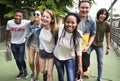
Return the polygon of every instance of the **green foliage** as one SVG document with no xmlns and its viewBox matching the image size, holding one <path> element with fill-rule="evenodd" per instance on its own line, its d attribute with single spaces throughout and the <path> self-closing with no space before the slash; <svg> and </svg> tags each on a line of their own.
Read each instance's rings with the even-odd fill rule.
<svg viewBox="0 0 120 81">
<path fill-rule="evenodd" d="M 0 8 L 4 8 L 2 9 L 0 9 L 1 15 L 0 15 L 2 18 L 0 19 L 5 19 L 3 18 L 9 19 L 13 17 L 13 13 L 14 9 L 19 8 L 24 9 L 22 10 L 27 10 L 27 14 L 26 12 L 24 13 L 28 16 L 31 16 L 31 12 L 32 12 L 37 9 L 43 10 L 47 9 L 51 9 L 55 12 L 57 17 L 62 16 L 69 12 L 68 7 L 73 7 L 74 1 L 75 0 L 0 0 Z M 95 0 L 90 0 L 94 3 L 95 3 Z"/>
<path fill-rule="evenodd" d="M 12 11 L 4 15 L 4 18 L 9 18 L 13 17 L 13 13 L 15 12 Z"/>
<path fill-rule="evenodd" d="M 74 6 L 73 5 L 73 0 L 0 0 L 0 5 L 3 4 L 1 5 L 5 6 L 5 10 L 9 11 L 5 13 L 3 17 L 7 18 L 11 18 L 9 17 L 13 16 L 12 13 L 16 7 L 17 8 L 27 9 L 28 12 L 31 12 L 36 9 L 44 10 L 45 9 L 50 9 L 54 10 L 57 16 L 62 15 L 63 15 L 69 12 L 69 9 L 68 11 L 67 6 L 70 7 Z"/>
</svg>

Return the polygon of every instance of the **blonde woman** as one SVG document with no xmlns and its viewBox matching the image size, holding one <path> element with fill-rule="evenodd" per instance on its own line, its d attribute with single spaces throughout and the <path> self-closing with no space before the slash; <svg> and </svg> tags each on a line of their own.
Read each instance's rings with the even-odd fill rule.
<svg viewBox="0 0 120 81">
<path fill-rule="evenodd" d="M 54 61 L 53 57 L 54 59 L 53 53 L 55 46 L 54 38 L 56 33 L 56 19 L 54 11 L 50 10 L 45 10 L 43 13 L 41 20 L 42 20 L 42 25 L 43 25 L 39 35 L 39 40 L 40 44 L 39 42 L 40 55 L 39 53 L 40 57 L 40 62 L 39 60 L 40 64 L 40 72 L 45 73 L 46 71 L 47 68 L 47 74 L 46 76 L 47 76 L 46 80 L 49 81 L 53 81 L 53 71 Z M 44 76 L 43 78 L 45 78 Z M 47 67 L 46 66 L 47 64 Z"/>
<path fill-rule="evenodd" d="M 28 45 L 28 50 L 29 62 L 30 68 L 32 73 L 31 74 L 30 81 L 39 81 L 38 77 L 39 73 L 39 56 L 38 55 L 39 51 L 38 46 L 39 34 L 41 27 L 41 12 L 38 10 L 37 10 L 33 13 L 34 19 L 34 24 L 31 24 L 29 28 L 28 42 L 27 45 L 28 43 L 27 47 Z"/>
</svg>

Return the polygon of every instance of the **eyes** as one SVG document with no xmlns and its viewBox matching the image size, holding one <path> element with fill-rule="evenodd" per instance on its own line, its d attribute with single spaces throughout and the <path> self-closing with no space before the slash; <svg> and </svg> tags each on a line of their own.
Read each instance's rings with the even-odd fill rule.
<svg viewBox="0 0 120 81">
<path fill-rule="evenodd" d="M 66 21 L 66 24 L 76 24 L 76 22 L 72 21 Z"/>
<path fill-rule="evenodd" d="M 33 13 L 33 16 L 40 16 L 40 14 L 38 13 Z"/>
<path fill-rule="evenodd" d="M 72 25 L 77 24 L 77 20 L 76 17 L 72 16 L 70 16 L 66 18 L 65 23 L 68 25 Z"/>
</svg>

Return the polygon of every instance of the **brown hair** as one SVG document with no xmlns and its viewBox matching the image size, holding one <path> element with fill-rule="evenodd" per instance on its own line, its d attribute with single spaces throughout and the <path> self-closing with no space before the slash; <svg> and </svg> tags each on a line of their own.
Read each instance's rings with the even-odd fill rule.
<svg viewBox="0 0 120 81">
<path fill-rule="evenodd" d="M 91 6 L 91 1 L 89 0 L 81 0 L 83 1 L 79 1 L 78 7 L 80 7 L 81 3 L 86 3 L 86 2 L 90 4 L 90 8 Z"/>
</svg>

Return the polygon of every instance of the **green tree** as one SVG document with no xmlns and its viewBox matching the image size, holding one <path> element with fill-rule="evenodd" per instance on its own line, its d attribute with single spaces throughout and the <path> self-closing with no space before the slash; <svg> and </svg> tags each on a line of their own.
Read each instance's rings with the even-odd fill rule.
<svg viewBox="0 0 120 81">
<path fill-rule="evenodd" d="M 0 22 L 6 22 L 6 20 L 11 18 L 13 17 L 13 13 L 14 9 L 18 8 L 22 8 L 25 12 L 25 18 L 29 18 L 30 15 L 31 17 L 31 12 L 32 12 L 36 9 L 44 10 L 45 9 L 51 9 L 55 11 L 57 17 L 64 15 L 69 12 L 69 9 L 66 7 L 73 7 L 74 1 L 75 0 L 0 0 L 0 13 L 1 11 L 0 15 L 1 19 L 0 17 Z M 94 4 L 94 0 L 90 0 L 93 2 Z M 3 20 L 5 21 L 2 21 Z"/>
</svg>

